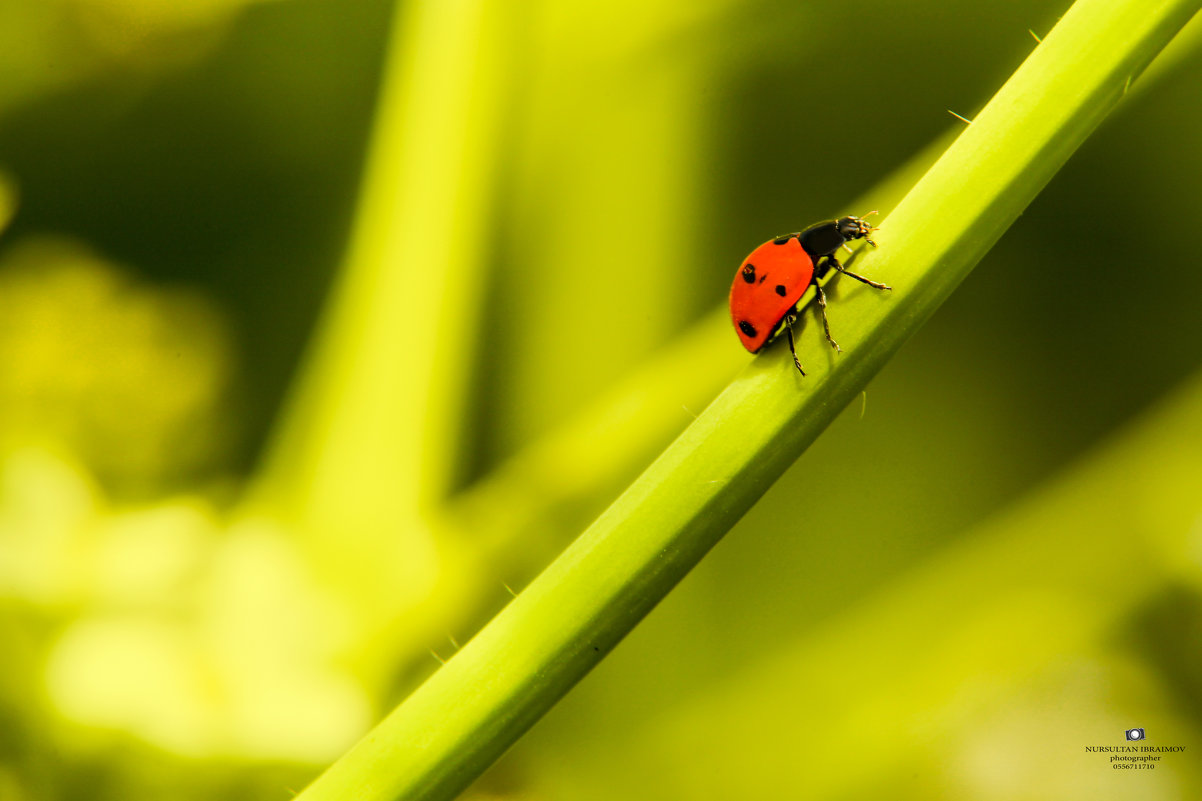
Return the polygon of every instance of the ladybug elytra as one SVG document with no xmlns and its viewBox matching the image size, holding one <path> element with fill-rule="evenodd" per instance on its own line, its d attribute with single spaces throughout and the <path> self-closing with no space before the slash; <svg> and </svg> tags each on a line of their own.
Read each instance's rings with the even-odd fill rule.
<svg viewBox="0 0 1202 801">
<path fill-rule="evenodd" d="M 819 222 L 800 232 L 778 237 L 759 246 L 745 259 L 734 279 L 729 298 L 732 321 L 739 339 L 748 351 L 755 354 L 785 331 L 794 363 L 801 375 L 805 375 L 795 350 L 792 328 L 803 305 L 802 301 L 810 287 L 814 287 L 822 317 L 826 339 L 836 351 L 842 351 L 831 335 L 826 313 L 826 296 L 819 282 L 831 268 L 877 289 L 886 290 L 890 287 L 848 271 L 835 257 L 835 252 L 852 240 L 863 239 L 875 247 L 870 235 L 876 229 L 860 217 L 848 216 L 834 220 Z"/>
</svg>

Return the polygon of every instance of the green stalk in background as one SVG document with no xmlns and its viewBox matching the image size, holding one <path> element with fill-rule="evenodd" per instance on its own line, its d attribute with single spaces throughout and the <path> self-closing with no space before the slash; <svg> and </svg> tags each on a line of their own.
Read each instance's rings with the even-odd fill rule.
<svg viewBox="0 0 1202 801">
<path fill-rule="evenodd" d="M 677 441 L 554 563 L 444 667 L 300 796 L 306 801 L 450 798 L 463 789 L 604 656 L 699 560 L 936 309 L 1128 89 L 1132 81 L 1199 7 L 1199 0 L 1080 0 L 947 152 L 887 218 L 878 236 L 879 250 L 857 256 L 856 271 L 891 283 L 895 292 L 885 296 L 838 277 L 827 291 L 841 297 L 839 338 L 846 352 L 837 358 L 818 337 L 807 337 L 798 350 L 811 376 L 799 378 L 784 348 L 775 347 L 736 379 Z"/>
<path fill-rule="evenodd" d="M 515 72 L 505 61 L 509 18 L 497 4 L 479 0 L 400 4 L 355 223 L 341 277 L 283 419 L 272 439 L 258 484 L 259 496 L 309 527 L 334 553 L 348 549 L 348 535 L 366 539 L 365 552 L 387 545 L 399 526 L 448 490 L 458 438 L 484 286 L 481 232 L 495 215 L 491 206 L 504 107 Z"/>
<path fill-rule="evenodd" d="M 511 63 L 517 18 L 487 0 L 399 3 L 353 229 L 337 284 L 240 514 L 278 519 L 296 533 L 307 564 L 320 566 L 321 580 L 338 591 L 368 641 L 377 637 L 403 653 L 423 652 L 432 632 L 443 632 L 458 608 L 443 590 L 456 587 L 457 571 L 446 567 L 460 558 L 423 523 L 426 510 L 449 492 L 459 454 L 486 281 L 483 231 L 496 216 L 494 182 L 505 140 L 502 129 L 518 72 Z M 369 682 L 382 681 L 378 652 L 362 662 Z"/>
</svg>

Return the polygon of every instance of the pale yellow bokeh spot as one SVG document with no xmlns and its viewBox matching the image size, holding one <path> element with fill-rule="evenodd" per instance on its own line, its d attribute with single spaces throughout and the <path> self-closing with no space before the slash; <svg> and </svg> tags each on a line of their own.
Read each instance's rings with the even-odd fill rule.
<svg viewBox="0 0 1202 801">
<path fill-rule="evenodd" d="M 196 661 L 184 635 L 174 626 L 148 619 L 118 618 L 81 621 L 68 628 L 51 652 L 46 669 L 47 690 L 52 701 L 66 718 L 91 726 L 129 731 L 151 742 L 178 753 L 194 755 L 206 753 L 214 738 L 214 718 L 208 706 L 206 688 L 211 686 Z"/>
<path fill-rule="evenodd" d="M 12 454 L 0 464 L 0 598 L 16 598 L 50 608 L 78 602 L 84 593 L 84 572 L 88 563 L 88 532 L 98 511 L 99 497 L 96 489 L 87 476 L 74 465 L 43 450 L 28 448 Z"/>
<path fill-rule="evenodd" d="M 124 731 L 163 749 L 194 757 L 227 757 L 320 763 L 334 759 L 366 731 L 375 713 L 359 682 L 337 662 L 338 648 L 357 633 L 332 600 L 317 591 L 286 535 L 264 523 L 202 538 L 205 517 L 181 502 L 123 517 L 125 525 L 107 526 L 93 566 L 100 608 L 116 605 L 121 611 L 87 617 L 70 624 L 50 649 L 46 672 L 47 693 L 62 718 L 88 727 Z M 126 593 L 117 588 L 123 579 L 131 586 Z M 156 585 L 155 568 L 167 574 Z"/>
</svg>

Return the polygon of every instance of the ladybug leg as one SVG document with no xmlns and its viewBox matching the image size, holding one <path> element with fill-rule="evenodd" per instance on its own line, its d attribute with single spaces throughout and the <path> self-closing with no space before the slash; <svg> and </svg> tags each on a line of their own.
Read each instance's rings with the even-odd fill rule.
<svg viewBox="0 0 1202 801">
<path fill-rule="evenodd" d="M 795 348 L 794 337 L 792 330 L 792 326 L 796 319 L 791 314 L 785 321 L 785 329 L 787 336 L 788 345 L 795 365 L 800 374 L 804 377 L 806 375 L 797 356 Z"/>
<path fill-rule="evenodd" d="M 868 233 L 866 233 L 861 236 L 867 243 L 875 248 L 878 245 L 870 238 Z M 854 254 L 854 251 L 850 247 L 846 241 L 840 246 L 850 254 Z M 868 231 L 877 230 L 874 227 Z"/>
<path fill-rule="evenodd" d="M 824 291 L 816 279 L 811 282 L 815 288 L 817 296 L 826 338 L 831 345 L 837 352 L 841 352 L 841 348 L 831 336 L 826 310 L 827 303 Z"/>
<path fill-rule="evenodd" d="M 885 290 L 891 290 L 891 287 L 884 284 L 873 281 L 857 274 L 853 273 L 846 269 L 836 260 L 832 257 L 828 257 L 828 261 L 835 269 L 841 273 L 864 283 L 878 289 Z"/>
</svg>

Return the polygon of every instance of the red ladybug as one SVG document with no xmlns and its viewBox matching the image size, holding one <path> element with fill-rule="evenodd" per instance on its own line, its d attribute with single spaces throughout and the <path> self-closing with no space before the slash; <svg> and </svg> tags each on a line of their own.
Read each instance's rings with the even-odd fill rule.
<svg viewBox="0 0 1202 801">
<path fill-rule="evenodd" d="M 730 294 L 731 318 L 739 339 L 749 352 L 757 353 L 783 331 L 787 334 L 790 349 L 798 372 L 805 375 L 795 351 L 792 327 L 803 304 L 802 300 L 811 286 L 815 287 L 827 340 L 838 351 L 842 351 L 831 336 L 826 314 L 826 296 L 819 282 L 831 268 L 878 289 L 887 290 L 892 288 L 846 270 L 833 255 L 842 246 L 850 252 L 846 242 L 862 238 L 875 247 L 868 234 L 878 229 L 869 225 L 863 218 L 848 216 L 835 220 L 819 222 L 800 232 L 776 238 L 756 248 L 744 261 L 733 282 Z"/>
</svg>

